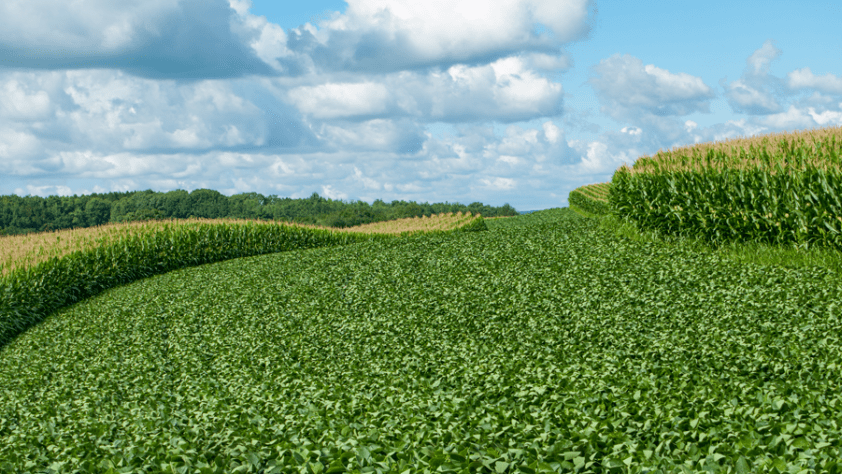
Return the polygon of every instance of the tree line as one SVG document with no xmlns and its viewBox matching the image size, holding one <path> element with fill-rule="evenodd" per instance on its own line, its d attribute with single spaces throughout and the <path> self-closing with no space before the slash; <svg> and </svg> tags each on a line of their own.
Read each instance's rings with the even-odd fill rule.
<svg viewBox="0 0 842 474">
<path fill-rule="evenodd" d="M 464 212 L 479 213 L 486 217 L 511 216 L 519 214 L 510 204 L 494 207 L 475 202 L 469 205 L 448 202 L 431 204 L 395 200 L 389 203 L 379 200 L 373 202 L 332 200 L 313 193 L 309 198 L 295 199 L 273 195 L 267 196 L 257 193 L 241 193 L 229 197 L 211 189 L 198 189 L 191 192 L 180 190 L 165 192 L 146 191 L 118 192 L 77 196 L 22 197 L 15 195 L 0 196 L 0 234 L 20 234 L 64 229 L 89 227 L 111 223 L 148 220 L 197 217 L 202 218 L 237 218 L 282 221 L 333 227 L 347 227 L 374 222 L 452 212 Z"/>
</svg>

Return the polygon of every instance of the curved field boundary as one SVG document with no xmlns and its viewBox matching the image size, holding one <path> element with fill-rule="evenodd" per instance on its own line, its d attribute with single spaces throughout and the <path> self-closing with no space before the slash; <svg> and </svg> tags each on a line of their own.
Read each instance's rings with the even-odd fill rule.
<svg viewBox="0 0 842 474">
<path fill-rule="evenodd" d="M 110 224 L 100 226 L 21 235 L 0 236 L 0 276 L 4 276 L 19 268 L 31 268 L 54 257 L 62 257 L 80 250 L 88 250 L 113 243 L 121 239 L 135 235 L 153 233 L 172 225 L 213 224 L 234 224 L 283 225 L 302 228 L 328 230 L 340 233 L 404 234 L 409 233 L 453 230 L 468 225 L 480 216 L 458 212 L 456 213 L 443 213 L 427 217 L 407 218 L 374 223 L 345 228 L 330 228 L 315 226 L 271 221 L 232 219 L 178 219 Z"/>
<path fill-rule="evenodd" d="M 610 183 L 598 183 L 584 186 L 577 188 L 570 192 L 568 199 L 569 204 L 579 208 L 591 214 L 602 215 L 609 213 L 610 209 L 608 200 L 608 196 L 610 188 Z"/>
<path fill-rule="evenodd" d="M 36 264 L 17 268 L 0 278 L 0 349 L 20 334 L 43 320 L 54 311 L 117 286 L 178 269 L 236 258 L 287 251 L 348 244 L 377 239 L 389 239 L 421 232 L 487 231 L 482 216 L 450 215 L 444 230 L 417 225 L 412 231 L 406 225 L 394 224 L 394 232 L 339 231 L 271 223 L 245 222 L 210 223 L 206 222 L 163 222 L 131 228 L 127 233 L 120 229 L 99 238 L 80 239 L 69 253 L 59 252 Z M 421 225 L 426 219 L 417 219 Z"/>
<path fill-rule="evenodd" d="M 842 126 L 799 133 L 760 136 L 749 139 L 740 139 L 716 145 L 704 144 L 639 158 L 632 167 L 622 166 L 613 174 L 610 207 L 617 215 L 643 228 L 666 234 L 698 237 L 717 245 L 729 242 L 749 242 L 801 248 L 842 248 Z"/>
</svg>

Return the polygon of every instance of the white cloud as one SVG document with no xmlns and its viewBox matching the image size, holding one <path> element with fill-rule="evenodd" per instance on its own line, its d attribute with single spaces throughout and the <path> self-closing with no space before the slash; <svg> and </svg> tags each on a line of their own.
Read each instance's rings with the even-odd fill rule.
<svg viewBox="0 0 842 474">
<path fill-rule="evenodd" d="M 768 75 L 771 62 L 779 57 L 782 53 L 782 51 L 774 46 L 772 40 L 767 40 L 760 49 L 756 50 L 746 61 L 747 65 L 746 73 L 750 75 L 764 76 Z"/>
<path fill-rule="evenodd" d="M 536 74 L 518 57 L 507 57 L 485 65 L 477 66 L 455 65 L 444 71 L 436 70 L 424 73 L 404 71 L 377 77 L 378 82 L 334 83 L 293 87 L 284 96 L 302 113 L 318 120 L 406 117 L 432 121 L 449 122 L 498 120 L 503 121 L 528 120 L 534 118 L 561 114 L 563 90 L 562 86 Z"/>
<path fill-rule="evenodd" d="M 29 0 L 25 1 L 5 1 L 0 6 L 0 43 L 26 49 L 33 47 L 61 49 L 71 54 L 78 51 L 101 52 L 113 51 L 130 43 L 137 32 L 148 30 L 153 33 L 157 32 L 154 25 L 159 24 L 161 18 L 167 18 L 177 11 L 179 2 L 175 0 L 128 0 L 117 3 L 99 0 L 80 0 L 72 2 L 57 2 L 49 0 Z"/>
<path fill-rule="evenodd" d="M 736 80 L 728 85 L 727 96 L 732 107 L 735 111 L 752 114 L 767 114 L 779 111 L 781 107 L 778 102 L 774 99 L 770 93 L 753 88 L 747 85 L 741 80 Z"/>
<path fill-rule="evenodd" d="M 406 183 L 404 184 L 400 184 L 395 187 L 402 192 L 407 193 L 421 193 L 427 190 L 426 188 L 415 183 Z"/>
<path fill-rule="evenodd" d="M 430 118 L 441 121 L 485 120 L 496 119 L 505 121 L 526 120 L 537 117 L 557 115 L 561 112 L 562 86 L 537 75 L 526 69 L 523 61 L 516 57 L 502 58 L 489 65 L 473 67 L 458 65 L 450 67 L 445 74 L 432 73 L 426 97 L 416 96 L 416 103 L 431 102 Z"/>
<path fill-rule="evenodd" d="M 0 128 L 0 157 L 7 163 L 12 159 L 18 159 L 31 157 L 35 155 L 41 148 L 39 140 L 35 136 L 30 133 L 10 129 Z M 11 173 L 12 169 L 6 169 L 4 173 Z M 1 170 L 3 165 L 0 165 Z"/>
<path fill-rule="evenodd" d="M 232 9 L 237 12 L 237 14 L 241 16 L 245 16 L 248 14 L 249 10 L 253 5 L 251 0 L 229 0 L 229 4 Z"/>
<path fill-rule="evenodd" d="M 817 124 L 824 126 L 825 125 L 842 125 L 842 112 L 834 111 L 825 111 L 817 114 L 814 108 L 811 107 L 807 109 L 809 114 Z M 842 104 L 840 104 L 840 108 L 842 108 Z"/>
<path fill-rule="evenodd" d="M 31 83 L 23 82 L 13 78 L 0 85 L 0 117 L 22 121 L 31 121 L 45 119 L 53 110 L 49 95 L 45 90 L 33 90 Z"/>
<path fill-rule="evenodd" d="M 363 184 L 364 188 L 367 189 L 380 190 L 382 187 L 379 182 L 369 177 L 365 176 L 361 170 L 358 167 L 354 166 L 354 176 L 356 180 Z"/>
<path fill-rule="evenodd" d="M 390 93 L 383 84 L 370 83 L 332 83 L 311 87 L 300 87 L 291 89 L 288 94 L 289 99 L 301 112 L 317 118 L 334 118 L 373 115 L 384 113 L 389 105 Z"/>
<path fill-rule="evenodd" d="M 803 112 L 791 105 L 787 111 L 770 115 L 764 117 L 764 122 L 774 128 L 784 129 L 785 128 L 798 128 L 807 127 L 813 123 L 813 119 Z"/>
<path fill-rule="evenodd" d="M 320 23 L 320 29 L 308 31 L 319 45 L 334 52 L 324 57 L 343 60 L 338 64 L 344 68 L 352 64 L 367 69 L 400 68 L 445 61 L 462 62 L 518 49 L 543 48 L 556 42 L 566 42 L 581 38 L 589 31 L 588 17 L 594 2 L 587 0 L 489 0 L 482 2 L 474 0 L 429 0 L 425 2 L 411 2 L 404 0 L 349 0 L 345 13 Z M 536 35 L 533 31 L 535 23 L 543 25 L 553 32 L 553 38 Z"/>
<path fill-rule="evenodd" d="M 769 74 L 770 63 L 782 55 L 782 51 L 774 47 L 771 40 L 767 40 L 762 47 L 754 51 L 746 60 L 746 67 L 741 78 L 727 84 L 723 79 L 720 83 L 725 90 L 728 103 L 735 112 L 753 115 L 766 115 L 778 113 L 783 109 L 781 103 L 787 93 L 785 84 L 780 79 Z"/>
<path fill-rule="evenodd" d="M 64 129 L 76 136 L 77 146 L 94 146 L 101 150 L 117 151 L 121 149 L 139 150 L 169 148 L 205 149 L 217 146 L 260 145 L 266 140 L 265 128 L 260 126 L 262 112 L 256 106 L 233 91 L 231 84 L 220 81 L 204 81 L 183 85 L 138 78 L 111 71 L 84 72 L 73 71 L 65 73 L 63 92 L 70 104 L 56 112 L 56 118 Z"/>
<path fill-rule="evenodd" d="M 511 165 L 516 165 L 520 163 L 520 159 L 518 157 L 507 155 L 499 155 L 501 156 L 498 158 L 498 162 L 499 161 L 510 164 Z"/>
<path fill-rule="evenodd" d="M 614 54 L 591 69 L 597 74 L 588 80 L 597 94 L 602 105 L 602 111 L 619 120 L 636 117 L 642 114 L 650 114 L 659 116 L 684 115 L 696 112 L 707 112 L 709 108 L 709 100 L 715 96 L 712 91 L 700 78 L 684 73 L 675 74 L 652 65 L 644 66 L 641 60 L 633 56 Z"/>
<path fill-rule="evenodd" d="M 827 93 L 836 94 L 842 94 L 842 77 L 828 73 L 822 76 L 815 76 L 809 68 L 803 68 L 791 72 L 787 75 L 789 87 L 793 89 L 807 88 L 812 89 L 816 89 Z"/>
<path fill-rule="evenodd" d="M 118 68 L 139 76 L 154 78 L 203 78 L 240 77 L 251 74 L 272 74 L 272 68 L 258 58 L 233 30 L 237 30 L 242 37 L 242 27 L 232 27 L 232 7 L 227 0 L 128 0 L 117 2 L 101 0 L 76 0 L 72 2 L 49 0 L 25 0 L 0 2 L 0 65 L 37 69 L 55 69 Z"/>
<path fill-rule="evenodd" d="M 632 136 L 640 136 L 642 132 L 642 129 L 635 127 L 625 127 L 621 129 L 621 132 Z"/>
<path fill-rule="evenodd" d="M 332 147 L 348 150 L 373 150 L 388 151 L 398 153 L 415 153 L 420 149 L 426 137 L 423 131 L 418 124 L 404 120 L 398 121 L 379 119 L 358 123 L 343 123 L 335 125 L 323 124 L 317 136 Z"/>
<path fill-rule="evenodd" d="M 494 190 L 503 191 L 511 190 L 515 188 L 516 184 L 516 180 L 509 178 L 495 177 L 492 179 L 482 179 L 481 181 L 485 186 Z"/>
<path fill-rule="evenodd" d="M 614 161 L 608 152 L 608 148 L 604 143 L 596 142 L 588 143 L 586 155 L 583 160 L 583 166 L 586 171 L 591 172 L 604 172 L 614 167 Z"/>
<path fill-rule="evenodd" d="M 557 143 L 562 136 L 563 136 L 560 128 L 555 125 L 552 121 L 548 121 L 543 123 L 542 128 L 546 139 L 549 143 L 553 144 Z"/>
<path fill-rule="evenodd" d="M 74 194 L 69 187 L 60 185 L 50 186 L 38 186 L 26 185 L 26 191 L 20 188 L 16 189 L 15 193 L 19 195 L 28 195 L 47 196 L 51 195 L 66 196 L 70 196 Z"/>
<path fill-rule="evenodd" d="M 322 195 L 330 199 L 338 200 L 342 200 L 347 199 L 348 195 L 347 194 L 334 189 L 332 185 L 322 185 Z"/>
<path fill-rule="evenodd" d="M 532 113 L 536 115 L 540 114 L 541 108 L 540 104 L 545 101 L 558 99 L 562 92 L 562 85 L 553 83 L 525 69 L 523 63 L 519 58 L 509 57 L 497 61 L 491 65 L 495 75 L 496 87 L 494 96 L 497 103 L 503 107 L 514 112 Z"/>
<path fill-rule="evenodd" d="M 763 118 L 762 123 L 771 128 L 780 130 L 807 129 L 813 128 L 817 125 L 826 125 L 837 124 L 842 125 L 842 113 L 836 112 L 826 112 L 822 114 L 816 114 L 814 109 L 811 108 L 806 111 L 797 108 L 793 105 L 790 105 L 789 109 L 785 112 L 769 115 Z"/>
</svg>

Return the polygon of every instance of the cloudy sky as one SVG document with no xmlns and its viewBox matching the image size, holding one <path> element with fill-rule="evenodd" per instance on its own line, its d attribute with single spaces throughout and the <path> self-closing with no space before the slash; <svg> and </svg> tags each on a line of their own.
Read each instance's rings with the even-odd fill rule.
<svg viewBox="0 0 842 474">
<path fill-rule="evenodd" d="M 307 0 L 75 0 L 4 0 L 0 5 L 0 194 L 62 195 L 112 191 L 214 188 L 228 195 L 250 191 L 302 198 L 314 193 L 349 200 L 400 199 L 435 202 L 481 202 L 527 210 L 566 206 L 568 191 L 585 184 L 608 181 L 617 167 L 663 148 L 744 136 L 842 125 L 842 2 L 831 0 L 671 0 Z"/>
</svg>

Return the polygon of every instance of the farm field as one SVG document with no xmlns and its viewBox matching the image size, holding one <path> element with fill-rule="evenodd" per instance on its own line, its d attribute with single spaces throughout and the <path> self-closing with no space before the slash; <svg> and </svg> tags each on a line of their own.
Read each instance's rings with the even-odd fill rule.
<svg viewBox="0 0 842 474">
<path fill-rule="evenodd" d="M 565 208 L 487 221 L 488 232 L 420 235 L 243 258 L 174 271 L 110 290 L 57 312 L 0 349 L 0 472 L 295 473 L 370 472 L 619 472 L 842 472 L 842 278 L 832 270 L 739 264 L 715 254 L 672 245 L 623 239 Z"/>
<path fill-rule="evenodd" d="M 412 218 L 406 218 L 342 228 L 332 228 L 301 224 L 256 220 L 234 219 L 170 219 L 157 221 L 118 223 L 86 228 L 72 229 L 20 235 L 0 236 L 0 276 L 8 274 L 19 268 L 30 268 L 53 257 L 63 257 L 77 251 L 87 251 L 110 244 L 129 237 L 152 234 L 176 227 L 194 227 L 201 224 L 222 225 L 252 224 L 268 226 L 283 226 L 310 229 L 318 229 L 341 233 L 394 234 L 452 230 L 468 223 L 475 218 L 470 212 L 459 212 Z"/>
</svg>

